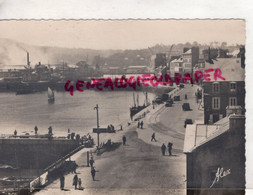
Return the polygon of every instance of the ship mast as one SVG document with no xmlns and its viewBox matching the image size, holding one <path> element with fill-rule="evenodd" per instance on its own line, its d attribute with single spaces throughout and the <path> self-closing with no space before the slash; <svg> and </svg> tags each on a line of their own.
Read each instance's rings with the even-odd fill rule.
<svg viewBox="0 0 253 195">
<path fill-rule="evenodd" d="M 139 94 L 137 94 L 137 100 L 136 98 L 137 106 L 139 106 Z"/>
<path fill-rule="evenodd" d="M 135 96 L 134 92 L 133 95 L 134 107 L 136 107 Z"/>
</svg>

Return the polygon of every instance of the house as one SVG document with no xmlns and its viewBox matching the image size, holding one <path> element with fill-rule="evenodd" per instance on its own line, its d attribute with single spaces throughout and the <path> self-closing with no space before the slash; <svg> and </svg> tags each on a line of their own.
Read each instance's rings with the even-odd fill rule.
<svg viewBox="0 0 253 195">
<path fill-rule="evenodd" d="M 205 69 L 215 69 L 220 68 L 222 75 L 225 79 L 225 81 L 219 78 L 215 81 L 213 76 L 213 72 L 210 72 L 210 81 L 203 81 L 203 90 L 204 112 L 204 124 L 212 124 L 216 122 L 226 116 L 226 111 L 227 107 L 231 107 L 240 106 L 242 114 L 245 112 L 245 80 L 244 82 L 245 75 L 245 71 L 241 64 L 241 58 L 218 58 L 212 61 L 212 63 L 206 62 L 205 65 Z"/>
<path fill-rule="evenodd" d="M 187 194 L 190 195 L 201 195 L 199 194 L 208 195 L 224 195 L 222 194 L 237 195 L 244 194 L 245 188 L 245 116 L 237 113 L 234 113 L 227 116 L 218 122 L 211 125 L 198 124 L 188 125 L 186 127 L 184 147 L 184 153 L 186 154 L 187 168 Z"/>
<path fill-rule="evenodd" d="M 192 74 L 194 66 L 198 63 L 199 57 L 199 48 L 197 47 L 191 47 L 193 48 L 188 49 L 190 48 L 184 48 L 182 56 L 183 60 L 183 69 L 184 73 L 188 73 Z"/>
<path fill-rule="evenodd" d="M 174 74 L 177 73 L 181 74 L 182 76 L 183 72 L 183 58 L 181 57 L 177 58 L 179 59 L 175 59 L 170 62 L 170 76 L 173 77 L 174 77 Z"/>
</svg>

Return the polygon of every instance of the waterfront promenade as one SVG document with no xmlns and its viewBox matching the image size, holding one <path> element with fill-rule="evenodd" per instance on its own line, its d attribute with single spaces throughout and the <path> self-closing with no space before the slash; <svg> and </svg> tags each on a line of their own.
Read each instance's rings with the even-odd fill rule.
<svg viewBox="0 0 253 195">
<path fill-rule="evenodd" d="M 93 181 L 90 173 L 90 167 L 87 167 L 86 158 L 85 154 L 87 149 L 79 151 L 70 160 L 75 160 L 79 167 L 77 169 L 78 177 L 82 179 L 83 190 L 75 190 L 72 181 L 74 174 L 65 175 L 65 191 L 60 191 L 60 183 L 59 179 L 55 181 L 44 189 L 36 193 L 37 195 L 50 194 L 186 194 L 186 163 L 185 156 L 182 151 L 183 147 L 185 129 L 184 126 L 184 119 L 189 118 L 194 120 L 203 121 L 203 111 L 199 110 L 195 98 L 195 93 L 197 86 L 186 85 L 185 87 L 177 92 L 181 97 L 181 101 L 173 103 L 173 107 L 167 107 L 160 105 L 153 109 L 151 106 L 148 108 L 150 112 L 142 119 L 144 123 L 144 129 L 137 129 L 137 122 L 132 122 L 129 127 L 124 126 L 123 131 L 119 131 L 110 138 L 114 142 L 121 141 L 123 135 L 126 135 L 127 140 L 125 146 L 121 145 L 116 151 L 102 153 L 101 157 L 94 154 L 95 168 L 98 172 L 96 174 L 96 181 Z M 161 146 L 164 142 L 167 147 L 168 142 L 173 142 L 172 156 L 168 156 L 168 152 L 166 149 L 166 156 L 162 156 L 161 151 Z M 193 111 L 182 111 L 182 104 L 185 102 L 189 102 Z M 151 136 L 154 131 L 156 135 L 157 142 L 151 142 Z M 188 94 L 188 99 L 184 100 L 184 94 Z"/>
</svg>

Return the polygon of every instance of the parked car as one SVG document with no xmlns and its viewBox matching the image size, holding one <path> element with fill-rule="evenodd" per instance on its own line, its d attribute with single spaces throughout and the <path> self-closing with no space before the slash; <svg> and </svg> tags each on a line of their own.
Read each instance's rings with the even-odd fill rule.
<svg viewBox="0 0 253 195">
<path fill-rule="evenodd" d="M 193 123 L 192 119 L 185 119 L 184 124 L 184 128 L 186 128 L 186 125 L 189 124 L 193 124 Z"/>
<path fill-rule="evenodd" d="M 174 96 L 174 101 L 180 101 L 180 96 Z"/>
<path fill-rule="evenodd" d="M 164 101 L 164 102 L 168 100 L 169 96 L 167 93 L 163 93 L 165 94 L 162 94 L 162 99 L 161 97 L 162 101 Z"/>
<path fill-rule="evenodd" d="M 160 104 L 164 103 L 163 102 L 161 98 L 159 97 L 158 96 L 155 100 L 155 103 Z"/>
<path fill-rule="evenodd" d="M 182 105 L 182 109 L 185 111 L 187 111 L 192 110 L 190 108 L 190 104 L 189 103 L 185 103 Z"/>
<path fill-rule="evenodd" d="M 172 107 L 172 102 L 170 101 L 166 101 L 166 102 L 165 106 L 168 107 Z"/>
<path fill-rule="evenodd" d="M 180 88 L 184 88 L 184 84 L 180 84 L 179 86 Z"/>
</svg>

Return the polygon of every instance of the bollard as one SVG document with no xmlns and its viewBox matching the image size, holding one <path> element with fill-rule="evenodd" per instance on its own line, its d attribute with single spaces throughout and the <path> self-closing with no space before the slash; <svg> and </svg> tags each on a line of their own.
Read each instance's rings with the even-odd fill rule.
<svg viewBox="0 0 253 195">
<path fill-rule="evenodd" d="M 87 167 L 89 167 L 89 151 L 87 151 Z"/>
</svg>

